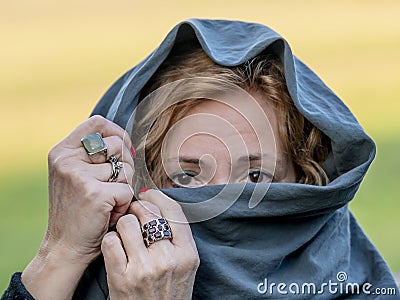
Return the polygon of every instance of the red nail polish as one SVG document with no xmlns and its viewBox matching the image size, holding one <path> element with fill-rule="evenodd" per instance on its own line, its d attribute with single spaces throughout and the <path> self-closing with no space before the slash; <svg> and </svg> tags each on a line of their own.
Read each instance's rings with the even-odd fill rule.
<svg viewBox="0 0 400 300">
<path fill-rule="evenodd" d="M 136 153 L 134 148 L 133 145 L 131 145 L 130 150 L 133 158 L 137 157 L 136 156 Z"/>
<path fill-rule="evenodd" d="M 149 190 L 151 190 L 151 188 L 142 188 L 139 192 L 139 193 L 143 193 Z"/>
</svg>

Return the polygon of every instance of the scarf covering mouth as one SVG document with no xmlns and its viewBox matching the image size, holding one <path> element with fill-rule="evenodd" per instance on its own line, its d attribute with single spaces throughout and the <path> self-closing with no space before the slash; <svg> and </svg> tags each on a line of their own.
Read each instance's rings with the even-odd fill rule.
<svg viewBox="0 0 400 300">
<path fill-rule="evenodd" d="M 314 298 L 321 299 L 400 299 L 400 294 L 389 268 L 378 252 L 365 235 L 348 209 L 348 202 L 352 200 L 375 155 L 375 145 L 346 106 L 321 80 L 318 76 L 293 55 L 287 42 L 278 34 L 264 25 L 237 21 L 190 19 L 175 26 L 157 49 L 113 84 L 96 106 L 92 114 L 99 114 L 125 128 L 139 100 L 141 90 L 169 54 L 201 47 L 215 63 L 225 66 L 239 65 L 263 52 L 273 53 L 279 57 L 283 63 L 289 92 L 298 110 L 311 122 L 331 139 L 332 150 L 323 166 L 331 181 L 326 187 L 292 183 L 272 183 L 262 200 L 255 208 L 249 208 L 249 200 L 256 184 L 246 184 L 235 202 L 223 213 L 206 221 L 191 224 L 192 231 L 199 253 L 201 263 L 196 276 L 192 299 L 310 299 Z M 107 299 L 108 293 L 104 264 L 101 257 L 86 270 L 73 299 Z M 163 189 L 164 194 L 180 202 L 198 203 L 212 198 L 227 186 L 235 195 L 238 184 L 197 188 Z M 373 295 L 376 288 L 395 289 L 396 296 Z M 257 189 L 263 189 L 262 184 Z"/>
</svg>

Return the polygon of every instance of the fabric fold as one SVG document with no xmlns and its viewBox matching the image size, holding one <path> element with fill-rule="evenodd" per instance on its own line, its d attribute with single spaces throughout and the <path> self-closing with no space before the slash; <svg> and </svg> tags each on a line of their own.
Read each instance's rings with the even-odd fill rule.
<svg viewBox="0 0 400 300">
<path fill-rule="evenodd" d="M 331 299 L 335 298 L 358 299 L 379 299 L 378 295 L 369 294 L 345 290 L 333 292 L 327 291 L 329 282 L 343 288 L 349 284 L 360 287 L 370 286 L 370 293 L 375 288 L 396 288 L 395 282 L 386 263 L 362 231 L 348 208 L 348 204 L 354 197 L 375 155 L 375 144 L 364 131 L 348 108 L 322 81 L 314 72 L 292 54 L 289 44 L 277 33 L 264 25 L 237 21 L 190 19 L 175 26 L 157 49 L 139 64 L 124 75 L 109 89 L 96 106 L 92 114 L 100 114 L 125 128 L 141 98 L 141 90 L 169 55 L 177 55 L 201 47 L 214 62 L 224 66 L 236 66 L 262 53 L 272 53 L 280 57 L 284 66 L 288 90 L 298 110 L 312 123 L 331 139 L 332 150 L 323 166 L 331 181 L 327 186 L 315 186 L 291 183 L 273 183 L 269 186 L 259 186 L 257 192 L 254 184 L 235 185 L 211 205 L 200 205 L 197 211 L 183 208 L 187 216 L 210 212 L 222 205 L 230 204 L 222 214 L 208 220 L 191 224 L 192 231 L 200 256 L 201 264 L 196 277 L 193 299 L 251 299 L 256 298 L 287 299 L 295 295 L 276 291 L 279 283 L 286 285 L 286 293 L 290 284 L 313 289 L 314 283 L 316 291 L 296 294 L 296 299 Z M 164 189 L 164 193 L 181 204 L 200 203 L 219 195 L 226 185 L 196 188 Z M 104 266 L 100 264 L 100 270 L 94 276 L 99 283 L 96 287 L 88 278 L 84 279 L 86 286 L 95 289 L 106 286 Z M 262 200 L 255 208 L 249 208 L 249 201 L 255 193 L 263 193 Z M 395 295 L 383 299 L 399 299 L 399 290 Z M 229 198 L 230 193 L 235 197 L 235 201 Z"/>
</svg>

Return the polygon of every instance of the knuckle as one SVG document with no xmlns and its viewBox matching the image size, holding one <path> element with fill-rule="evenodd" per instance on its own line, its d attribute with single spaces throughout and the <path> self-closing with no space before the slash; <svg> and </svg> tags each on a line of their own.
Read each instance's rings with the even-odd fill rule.
<svg viewBox="0 0 400 300">
<path fill-rule="evenodd" d="M 98 183 L 97 185 L 95 182 L 82 181 L 79 186 L 77 185 L 78 188 L 81 187 L 84 197 L 90 203 L 95 202 L 97 199 L 102 198 L 102 193 L 101 188 Z M 79 178 L 79 175 L 75 175 L 73 176 L 78 176 Z M 75 182 L 77 181 L 79 180 L 75 180 Z"/>
<path fill-rule="evenodd" d="M 177 269 L 176 273 L 182 275 L 190 273 L 191 274 L 196 272 L 200 264 L 200 260 L 198 256 L 190 256 L 192 257 L 188 257 L 183 260 L 182 261 L 177 268 Z"/>
<path fill-rule="evenodd" d="M 196 253 L 190 257 L 189 262 L 189 264 L 192 268 L 193 269 L 197 270 L 200 265 L 200 259 L 198 254 L 196 250 Z"/>
<path fill-rule="evenodd" d="M 154 268 L 144 267 L 146 268 L 141 268 L 140 272 L 137 273 L 137 281 L 142 283 L 146 285 L 150 285 L 153 283 L 154 279 L 158 279 L 157 278 L 156 272 Z"/>
<path fill-rule="evenodd" d="M 66 174 L 73 173 L 72 170 L 73 161 L 72 159 L 72 155 L 68 153 L 63 153 L 56 156 L 52 156 L 51 158 L 51 162 L 50 166 L 54 168 L 56 172 L 60 173 L 61 174 Z"/>
<path fill-rule="evenodd" d="M 52 164 L 55 159 L 56 159 L 57 155 L 56 152 L 57 154 L 57 149 L 55 145 L 48 153 L 48 163 L 51 164 Z"/>
<path fill-rule="evenodd" d="M 138 201 L 134 201 L 130 204 L 129 209 L 128 211 L 132 214 L 134 214 L 137 215 L 135 213 L 137 210 Z"/>
<path fill-rule="evenodd" d="M 110 287 L 114 290 L 116 290 L 118 291 L 119 299 L 129 299 L 129 298 L 132 294 L 134 290 L 129 288 L 131 285 L 130 281 L 125 279 L 126 282 L 128 282 L 124 285 L 123 285 L 119 283 L 109 283 Z M 107 299 L 109 299 L 108 297 Z"/>
<path fill-rule="evenodd" d="M 109 249 L 114 247 L 118 242 L 118 238 L 115 232 L 109 232 L 104 236 L 102 240 L 101 247 L 103 249 Z"/>
<path fill-rule="evenodd" d="M 112 153 L 109 154 L 113 154 L 116 156 L 120 159 L 121 158 L 124 151 L 123 150 L 124 145 L 123 141 L 120 136 L 115 135 L 113 135 L 106 138 L 106 142 L 107 146 Z"/>
<path fill-rule="evenodd" d="M 123 142 L 121 138 L 118 136 L 114 135 L 109 137 L 108 138 L 108 142 L 110 146 L 112 145 L 117 148 L 120 147 L 122 148 Z"/>
<path fill-rule="evenodd" d="M 121 230 L 119 229 L 123 229 L 128 228 L 133 226 L 131 225 L 136 225 L 138 222 L 137 218 L 133 215 L 132 214 L 128 214 L 123 216 L 118 220 L 116 227 L 117 225 L 117 231 Z"/>
<path fill-rule="evenodd" d="M 144 217 L 147 217 L 152 218 L 160 216 L 160 209 L 155 205 L 147 201 L 141 200 L 137 201 L 136 201 L 131 204 L 131 209 L 138 214 L 139 214 Z"/>
<path fill-rule="evenodd" d="M 166 275 L 174 273 L 174 272 L 177 268 L 177 261 L 174 257 L 170 256 L 169 257 L 167 256 L 168 257 L 163 257 L 163 258 L 162 262 L 157 265 L 156 268 L 156 272 L 158 276 L 166 276 Z"/>
<path fill-rule="evenodd" d="M 134 174 L 134 170 L 131 165 L 127 163 L 123 163 L 123 168 L 125 176 L 129 179 L 132 179 Z"/>
<path fill-rule="evenodd" d="M 127 163 L 123 163 L 123 167 L 120 173 L 118 178 L 122 180 L 126 183 L 130 183 L 133 181 L 134 171 L 132 167 L 128 164 Z"/>
<path fill-rule="evenodd" d="M 63 140 L 59 142 L 50 149 L 47 156 L 49 164 L 53 163 L 60 155 L 64 154 L 66 153 L 64 153 L 66 149 L 65 146 L 66 141 L 68 138 L 68 137 Z"/>
<path fill-rule="evenodd" d="M 103 117 L 99 115 L 95 115 L 91 117 L 90 117 L 87 122 L 92 126 L 96 128 L 104 126 L 106 124 L 107 120 Z"/>
</svg>

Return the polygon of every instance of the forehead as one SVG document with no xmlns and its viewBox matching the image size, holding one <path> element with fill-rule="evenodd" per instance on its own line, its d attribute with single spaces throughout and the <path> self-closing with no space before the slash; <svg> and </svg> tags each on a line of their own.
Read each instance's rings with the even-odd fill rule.
<svg viewBox="0 0 400 300">
<path fill-rule="evenodd" d="M 226 94 L 221 101 L 213 100 L 202 100 L 188 111 L 184 117 L 171 128 L 167 141 L 169 152 L 180 153 L 184 155 L 188 154 L 203 153 L 211 153 L 220 151 L 225 148 L 234 154 L 241 155 L 247 152 L 257 153 L 262 153 L 274 151 L 276 146 L 275 140 L 277 129 L 277 123 L 274 107 L 268 103 L 261 93 L 252 93 L 251 96 L 247 94 Z"/>
<path fill-rule="evenodd" d="M 204 115 L 211 115 L 215 116 L 213 123 L 218 123 L 218 120 L 224 120 L 228 123 L 233 125 L 239 132 L 244 131 L 255 131 L 256 134 L 261 135 L 261 133 L 264 135 L 270 133 L 270 132 L 277 133 L 278 127 L 276 112 L 276 110 L 272 103 L 270 103 L 265 95 L 257 91 L 252 91 L 249 93 L 225 93 L 221 99 L 211 100 L 206 99 L 201 101 L 187 112 L 186 117 L 203 114 Z M 198 120 L 191 126 L 197 126 L 200 130 L 206 121 L 212 121 L 212 118 L 195 118 Z"/>
</svg>

